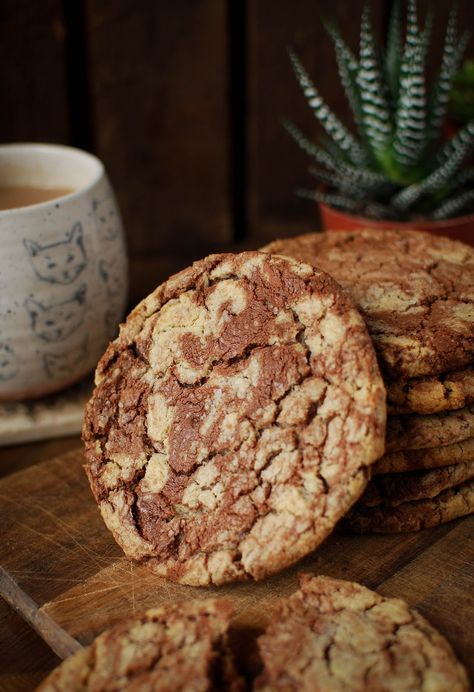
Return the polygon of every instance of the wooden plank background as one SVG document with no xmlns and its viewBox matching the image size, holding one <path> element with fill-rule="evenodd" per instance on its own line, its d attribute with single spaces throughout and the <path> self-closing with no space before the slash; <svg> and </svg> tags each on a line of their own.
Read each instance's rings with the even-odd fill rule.
<svg viewBox="0 0 474 692">
<path fill-rule="evenodd" d="M 132 260 L 158 262 L 158 280 L 168 267 L 178 268 L 194 258 L 240 241 L 257 246 L 276 234 L 296 232 L 316 226 L 318 217 L 310 202 L 299 201 L 292 193 L 296 186 L 312 184 L 306 170 L 307 160 L 281 128 L 281 117 L 289 117 L 314 137 L 319 129 L 297 87 L 285 54 L 288 43 L 296 48 L 326 99 L 344 118 L 349 112 L 336 75 L 332 45 L 320 22 L 325 17 L 337 18 L 350 45 L 357 50 L 360 13 L 365 0 L 176 0 L 172 3 L 147 0 L 3 0 L 0 4 L 0 80 L 3 95 L 0 117 L 0 141 L 52 141 L 72 144 L 91 150 L 104 160 L 122 209 Z M 421 17 L 429 6 L 435 10 L 434 56 L 439 55 L 450 2 L 419 0 Z M 392 0 L 372 1 L 373 27 L 381 38 L 384 34 Z M 460 25 L 474 27 L 474 2 L 459 0 Z M 150 282 L 154 282 L 156 263 L 149 266 Z M 474 40 L 467 53 L 474 56 Z"/>
</svg>

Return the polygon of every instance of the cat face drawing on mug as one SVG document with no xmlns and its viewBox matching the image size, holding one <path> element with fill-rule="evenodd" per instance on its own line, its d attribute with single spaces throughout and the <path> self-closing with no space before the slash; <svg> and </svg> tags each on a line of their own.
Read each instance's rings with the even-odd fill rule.
<svg viewBox="0 0 474 692">
<path fill-rule="evenodd" d="M 53 353 L 46 353 L 43 357 L 44 367 L 47 374 L 51 379 L 60 379 L 67 378 L 86 358 L 88 354 L 88 341 L 87 336 L 79 347 L 61 354 Z"/>
<path fill-rule="evenodd" d="M 17 364 L 15 355 L 13 349 L 8 343 L 0 341 L 0 381 L 7 381 L 13 378 L 17 372 Z"/>
<path fill-rule="evenodd" d="M 46 342 L 55 342 L 60 341 L 66 338 L 71 334 L 82 324 L 84 317 L 86 305 L 86 285 L 84 284 L 68 299 L 64 301 L 46 306 L 33 298 L 28 298 L 25 302 L 25 306 L 29 313 L 31 326 L 36 336 Z"/>
<path fill-rule="evenodd" d="M 55 284 L 71 284 L 86 267 L 87 260 L 83 242 L 83 231 L 81 223 L 77 222 L 65 235 L 65 240 L 47 245 L 41 245 L 34 240 L 24 239 L 24 244 L 28 252 L 34 271 L 40 280 Z"/>
</svg>

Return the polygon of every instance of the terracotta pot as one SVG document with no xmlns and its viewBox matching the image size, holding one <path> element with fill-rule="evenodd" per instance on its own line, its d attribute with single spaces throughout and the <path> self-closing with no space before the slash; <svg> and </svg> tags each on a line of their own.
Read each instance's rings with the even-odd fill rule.
<svg viewBox="0 0 474 692">
<path fill-rule="evenodd" d="M 423 230 L 438 235 L 446 236 L 474 246 L 474 214 L 467 215 L 455 218 L 439 221 L 419 221 L 415 220 L 408 222 L 385 221 L 355 216 L 333 208 L 320 202 L 319 206 L 323 230 L 329 231 L 352 230 L 359 230 L 367 228 L 393 229 L 394 228 Z"/>
</svg>

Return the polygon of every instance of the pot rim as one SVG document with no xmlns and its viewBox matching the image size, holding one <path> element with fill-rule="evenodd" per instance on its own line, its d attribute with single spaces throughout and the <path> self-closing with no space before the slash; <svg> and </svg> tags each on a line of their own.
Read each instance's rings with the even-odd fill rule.
<svg viewBox="0 0 474 692">
<path fill-rule="evenodd" d="M 431 220 L 420 217 L 418 219 L 414 218 L 409 221 L 402 221 L 383 219 L 375 219 L 354 214 L 348 211 L 340 210 L 330 205 L 323 202 L 317 202 L 318 206 L 330 211 L 332 213 L 344 217 L 353 219 L 362 224 L 367 224 L 367 227 L 382 225 L 386 227 L 398 227 L 403 226 L 409 229 L 410 227 L 444 229 L 456 227 L 471 223 L 474 223 L 474 212 L 469 214 L 464 215 L 441 220 Z"/>
</svg>

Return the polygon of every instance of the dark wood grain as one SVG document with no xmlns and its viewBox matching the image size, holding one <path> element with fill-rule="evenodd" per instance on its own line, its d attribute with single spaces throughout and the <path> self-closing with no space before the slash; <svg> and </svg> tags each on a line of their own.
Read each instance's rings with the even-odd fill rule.
<svg viewBox="0 0 474 692">
<path fill-rule="evenodd" d="M 141 609 L 162 603 L 212 596 L 232 598 L 235 608 L 234 623 L 238 642 L 247 642 L 238 648 L 244 664 L 252 670 L 251 641 L 264 624 L 273 603 L 296 588 L 298 572 L 304 571 L 359 581 L 384 593 L 401 596 L 410 604 L 418 607 L 450 640 L 460 657 L 472 670 L 474 645 L 471 623 L 474 617 L 474 602 L 468 599 L 474 588 L 474 543 L 472 537 L 474 516 L 427 531 L 404 535 L 351 536 L 339 533 L 333 534 L 320 549 L 295 566 L 262 582 L 235 584 L 212 589 L 193 588 L 171 584 L 124 558 L 101 520 L 82 470 L 82 449 L 4 479 L 0 483 L 0 521 L 4 529 L 3 567 L 19 587 L 33 598 L 43 612 L 83 645 L 112 623 Z M 451 607 L 455 597 L 456 608 Z"/>
<path fill-rule="evenodd" d="M 149 257 L 131 258 L 130 265 L 130 281 L 129 304 L 130 308 L 134 307 L 137 303 L 152 292 L 155 288 L 172 275 L 190 265 L 194 261 L 200 258 L 200 253 L 196 250 L 194 253 L 188 254 L 183 253 L 175 255 L 171 254 L 155 257 Z"/>
<path fill-rule="evenodd" d="M 82 451 L 72 451 L 52 461 L 43 463 L 7 477 L 0 483 L 0 508 L 3 531 L 2 540 L 2 566 L 26 593 L 40 606 L 46 601 L 62 593 L 73 585 L 92 576 L 101 568 L 108 565 L 120 556 L 120 549 L 109 539 L 107 529 L 98 519 L 96 506 L 90 500 L 82 469 Z M 77 514 L 77 503 L 84 506 Z M 23 531 L 23 538 L 18 534 Z"/>
<path fill-rule="evenodd" d="M 36 687 L 51 669 L 61 661 L 25 620 L 0 597 L 0 689 L 4 692 L 28 692 Z M 0 476 L 6 476 L 12 473 L 49 459 L 79 445 L 79 436 L 75 437 L 0 448 Z"/>
<path fill-rule="evenodd" d="M 64 630 L 45 612 L 38 608 L 37 604 L 20 588 L 15 580 L 0 566 L 0 592 L 6 603 L 23 616 L 25 620 L 39 635 L 48 645 L 55 654 L 62 659 L 64 659 L 80 650 L 83 647 L 75 639 Z"/>
<path fill-rule="evenodd" d="M 436 627 L 443 631 L 445 620 L 450 619 L 450 639 L 459 657 L 470 665 L 470 674 L 474 676 L 473 628 L 474 602 L 473 566 L 474 546 L 474 522 L 454 522 L 446 525 L 447 531 L 442 540 L 435 542 L 413 559 L 405 563 L 391 576 L 387 575 L 379 586 L 379 590 L 385 595 L 399 597 L 410 602 Z M 423 574 L 423 581 L 418 578 L 418 574 Z"/>
<path fill-rule="evenodd" d="M 4 447 L 0 447 L 0 478 L 51 458 L 77 448 L 80 443 L 80 435 L 74 435 L 66 438 L 47 440 L 40 443 L 36 442 L 26 444 L 14 445 Z"/>
<path fill-rule="evenodd" d="M 66 142 L 68 137 L 68 115 L 65 50 L 65 27 L 63 19 L 61 0 L 43 0 L 37 3 L 26 0 L 3 0 L 0 5 L 0 81 L 2 93 L 2 107 L 0 111 L 0 138 L 1 142 L 22 141 L 45 141 Z"/>
<path fill-rule="evenodd" d="M 231 239 L 230 196 L 229 182 L 228 39 L 227 3 L 216 0 L 190 0 L 178 3 L 157 3 L 152 0 L 136 3 L 120 0 L 85 0 L 90 80 L 96 150 L 105 163 L 119 199 L 132 255 L 178 251 L 188 253 L 198 250 L 201 254 Z"/>
<path fill-rule="evenodd" d="M 31 692 L 52 669 L 61 661 L 17 612 L 13 609 L 0 597 L 0 689 L 4 692 Z"/>
</svg>

